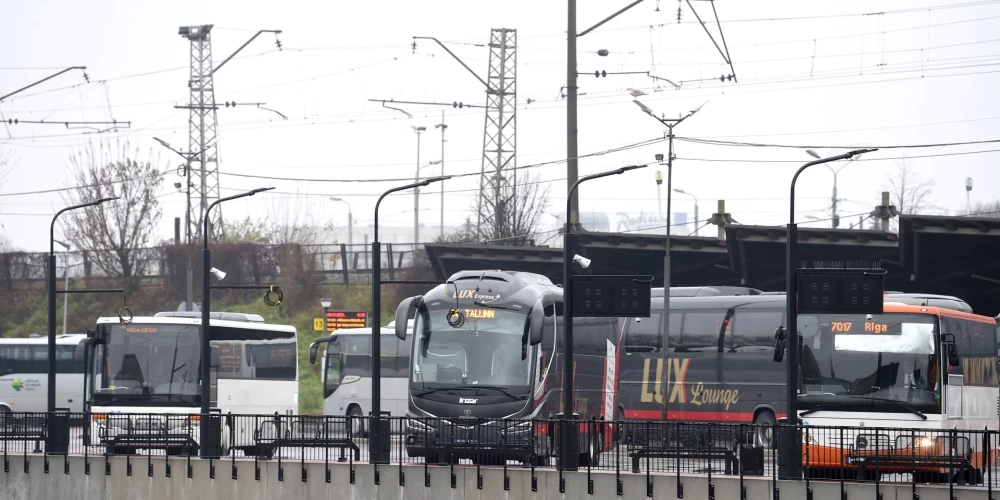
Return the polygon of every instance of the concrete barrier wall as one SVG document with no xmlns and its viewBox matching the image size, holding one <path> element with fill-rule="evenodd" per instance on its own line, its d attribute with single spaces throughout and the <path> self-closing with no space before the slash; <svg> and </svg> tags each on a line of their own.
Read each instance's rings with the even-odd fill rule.
<svg viewBox="0 0 1000 500">
<path fill-rule="evenodd" d="M 259 462 L 260 478 L 256 479 L 254 461 L 236 461 L 236 480 L 229 461 L 215 461 L 215 479 L 210 478 L 210 461 L 191 459 L 192 477 L 187 478 L 187 459 L 170 459 L 170 478 L 163 457 L 152 460 L 152 477 L 146 458 L 112 457 L 110 474 L 106 474 L 104 457 L 90 457 L 90 475 L 84 473 L 84 457 L 68 457 L 69 473 L 65 473 L 63 457 L 51 457 L 47 474 L 44 470 L 44 458 L 39 456 L 28 456 L 28 473 L 24 472 L 24 457 L 12 456 L 9 460 L 9 472 L 0 472 L 0 500 L 132 500 L 141 499 L 170 500 L 400 500 L 479 500 L 529 499 L 545 500 L 614 499 L 647 499 L 645 474 L 622 473 L 623 495 L 617 497 L 615 473 L 593 472 L 594 494 L 588 495 L 587 472 L 565 473 L 565 493 L 559 493 L 559 471 L 536 470 L 537 491 L 532 491 L 530 469 L 508 468 L 509 490 L 504 490 L 503 469 L 482 469 L 482 489 L 478 487 L 477 471 L 474 467 L 456 467 L 455 489 L 451 487 L 450 468 L 429 466 L 430 487 L 425 486 L 424 466 L 403 466 L 405 485 L 399 485 L 399 466 L 379 466 L 376 486 L 374 465 L 355 463 L 355 482 L 351 485 L 349 464 L 330 463 L 331 480 L 327 484 L 325 463 L 307 463 L 304 482 L 300 462 Z M 706 476 L 681 475 L 684 499 L 709 499 L 709 484 Z M 739 477 L 712 477 L 715 500 L 741 499 Z M 677 476 L 653 475 L 653 499 L 677 499 Z M 769 479 L 745 478 L 748 500 L 772 500 L 773 483 Z M 836 482 L 812 482 L 813 500 L 840 500 L 840 484 Z M 778 481 L 780 499 L 797 500 L 806 498 L 805 482 Z M 876 487 L 872 484 L 844 483 L 848 500 L 875 499 Z M 910 485 L 883 485 L 879 489 L 883 500 L 913 500 Z M 919 500 L 949 500 L 948 486 L 918 486 Z M 988 492 L 984 488 L 954 488 L 956 500 L 984 500 Z M 279 480 L 279 469 L 283 469 L 283 480 Z"/>
</svg>

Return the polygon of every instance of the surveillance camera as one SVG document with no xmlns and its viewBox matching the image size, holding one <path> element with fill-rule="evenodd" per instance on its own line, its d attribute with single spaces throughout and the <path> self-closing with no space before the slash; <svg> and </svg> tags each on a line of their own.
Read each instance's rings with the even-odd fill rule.
<svg viewBox="0 0 1000 500">
<path fill-rule="evenodd" d="M 224 279 L 227 274 L 227 273 L 218 269 L 214 267 L 210 269 L 210 273 L 216 277 L 220 281 Z"/>
<path fill-rule="evenodd" d="M 176 189 L 180 189 L 182 185 L 180 182 L 176 182 L 175 181 L 174 186 Z"/>
<path fill-rule="evenodd" d="M 591 259 L 586 258 L 579 255 L 574 255 L 573 261 L 578 264 L 581 268 L 586 269 L 591 265 Z"/>
<path fill-rule="evenodd" d="M 657 154 L 656 153 L 655 158 L 657 162 L 662 162 L 664 157 L 665 156 L 661 153 L 662 154 Z"/>
</svg>

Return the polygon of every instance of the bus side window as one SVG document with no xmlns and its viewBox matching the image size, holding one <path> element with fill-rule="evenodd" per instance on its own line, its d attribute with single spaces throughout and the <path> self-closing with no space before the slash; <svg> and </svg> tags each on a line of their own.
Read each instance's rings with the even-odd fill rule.
<svg viewBox="0 0 1000 500">
<path fill-rule="evenodd" d="M 388 377 L 405 376 L 406 367 L 399 368 L 399 358 L 398 353 L 400 340 L 394 335 L 382 334 L 380 337 L 380 372 L 382 377 Z"/>
<path fill-rule="evenodd" d="M 749 350 L 755 352 L 774 352 L 774 331 L 781 323 L 783 315 L 782 311 L 773 311 L 749 309 L 737 309 L 729 323 L 725 332 L 724 347 L 724 352 L 737 352 L 743 350 Z"/>
</svg>

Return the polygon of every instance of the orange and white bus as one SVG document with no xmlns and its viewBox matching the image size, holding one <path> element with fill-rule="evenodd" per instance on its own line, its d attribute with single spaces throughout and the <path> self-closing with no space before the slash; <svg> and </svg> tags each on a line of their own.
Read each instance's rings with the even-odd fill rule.
<svg viewBox="0 0 1000 500">
<path fill-rule="evenodd" d="M 907 294 L 886 296 L 883 314 L 799 314 L 798 329 L 802 340 L 798 416 L 803 425 L 803 468 L 815 477 L 835 477 L 839 474 L 860 475 L 911 473 L 921 482 L 981 482 L 986 464 L 984 453 L 988 447 L 992 464 L 996 458 L 996 440 L 984 445 L 983 429 L 996 430 L 1000 421 L 998 391 L 998 352 L 997 321 L 992 317 L 973 314 L 967 304 L 956 298 Z"/>
</svg>

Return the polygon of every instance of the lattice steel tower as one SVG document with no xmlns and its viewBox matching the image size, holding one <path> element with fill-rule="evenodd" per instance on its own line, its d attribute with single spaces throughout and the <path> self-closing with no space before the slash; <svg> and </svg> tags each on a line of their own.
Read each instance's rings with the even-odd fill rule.
<svg viewBox="0 0 1000 500">
<path fill-rule="evenodd" d="M 487 104 L 486 108 L 477 225 L 480 229 L 480 238 L 492 239 L 515 236 L 519 225 L 516 220 L 517 202 L 516 161 L 516 30 L 500 28 L 491 30 L 489 68 L 487 83 Z"/>
<path fill-rule="evenodd" d="M 214 90 L 212 50 L 210 33 L 213 25 L 181 26 L 178 33 L 190 41 L 190 76 L 188 84 L 190 91 L 189 106 L 189 142 L 188 151 L 194 155 L 190 157 L 191 164 L 188 170 L 197 173 L 198 180 L 188 179 L 192 184 L 192 195 L 197 202 L 191 204 L 189 217 L 191 234 L 195 235 L 196 239 L 201 237 L 205 208 L 220 197 L 217 142 L 218 138 L 217 111 Z M 216 208 L 211 216 L 210 229 L 213 234 L 217 234 L 221 229 L 221 210 Z"/>
</svg>

